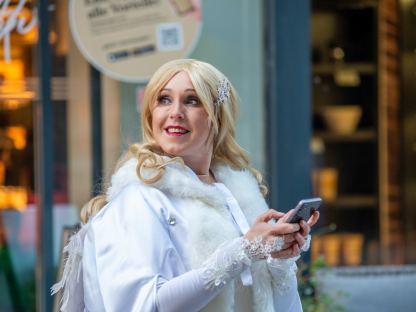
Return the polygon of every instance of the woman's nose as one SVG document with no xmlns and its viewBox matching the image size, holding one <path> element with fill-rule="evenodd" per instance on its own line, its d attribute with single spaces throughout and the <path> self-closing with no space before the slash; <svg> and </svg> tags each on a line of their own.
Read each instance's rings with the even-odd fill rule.
<svg viewBox="0 0 416 312">
<path fill-rule="evenodd" d="M 170 115 L 169 117 L 173 119 L 183 119 L 184 117 L 184 108 L 182 104 L 179 100 L 175 100 L 172 104 L 171 106 Z"/>
</svg>

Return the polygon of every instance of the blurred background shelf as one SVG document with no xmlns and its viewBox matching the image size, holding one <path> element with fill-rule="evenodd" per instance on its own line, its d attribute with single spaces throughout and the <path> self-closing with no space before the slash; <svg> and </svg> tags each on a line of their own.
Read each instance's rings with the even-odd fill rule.
<svg viewBox="0 0 416 312">
<path fill-rule="evenodd" d="M 359 63 L 345 63 L 341 64 L 329 63 L 314 64 L 312 67 L 313 74 L 320 75 L 333 75 L 336 71 L 343 70 L 352 70 L 364 75 L 371 75 L 377 73 L 377 65 L 373 63 L 365 62 Z"/>
<path fill-rule="evenodd" d="M 399 11 L 394 1 L 346 0 L 313 0 L 312 5 L 312 75 L 311 79 L 313 104 L 313 135 L 311 146 L 314 162 L 312 177 L 314 195 L 324 197 L 324 203 L 321 210 L 323 226 L 336 224 L 335 236 L 341 232 L 353 232 L 364 237 L 362 248 L 358 252 L 362 252 L 362 259 L 358 264 L 384 264 L 404 261 L 396 257 L 396 250 L 402 250 L 405 242 L 405 225 L 401 216 L 405 213 L 401 208 L 400 182 L 402 178 L 400 174 L 402 161 L 400 142 L 400 58 L 401 49 L 399 37 L 400 30 Z M 371 257 L 365 257 L 364 250 L 370 251 Z"/>
<path fill-rule="evenodd" d="M 355 132 L 351 134 L 345 135 L 338 134 L 328 131 L 315 131 L 313 135 L 313 139 L 321 139 L 328 143 L 337 142 L 374 142 L 377 138 L 377 133 L 375 129 L 362 129 Z"/>
<path fill-rule="evenodd" d="M 325 201 L 324 205 L 330 208 L 343 209 L 360 209 L 364 208 L 371 209 L 377 209 L 378 200 L 376 196 L 371 194 L 369 195 L 341 195 L 335 199 L 329 201 Z"/>
</svg>

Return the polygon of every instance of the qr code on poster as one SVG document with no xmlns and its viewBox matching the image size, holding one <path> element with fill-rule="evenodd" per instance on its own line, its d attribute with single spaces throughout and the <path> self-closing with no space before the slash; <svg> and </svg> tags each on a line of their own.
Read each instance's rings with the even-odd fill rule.
<svg viewBox="0 0 416 312">
<path fill-rule="evenodd" d="M 166 51 L 179 50 L 183 48 L 183 36 L 182 25 L 178 23 L 170 23 L 166 24 L 161 24 L 157 26 L 157 40 L 158 50 L 162 51 Z"/>
</svg>

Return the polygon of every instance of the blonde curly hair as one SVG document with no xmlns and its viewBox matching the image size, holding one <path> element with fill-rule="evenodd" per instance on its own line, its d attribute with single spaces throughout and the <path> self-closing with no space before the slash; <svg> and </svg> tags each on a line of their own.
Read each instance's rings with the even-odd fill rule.
<svg viewBox="0 0 416 312">
<path fill-rule="evenodd" d="M 184 72 L 188 74 L 196 93 L 208 116 L 210 126 L 209 140 L 213 142 L 212 162 L 224 163 L 235 169 L 251 171 L 257 180 L 261 191 L 263 195 L 267 194 L 267 188 L 263 182 L 262 176 L 257 170 L 250 166 L 249 158 L 245 152 L 237 143 L 235 137 L 235 125 L 238 107 L 238 97 L 235 90 L 225 75 L 213 66 L 205 62 L 192 59 L 179 59 L 165 63 L 154 73 L 146 87 L 142 103 L 141 122 L 143 129 L 143 144 L 131 144 L 128 151 L 119 159 L 116 169 L 120 168 L 128 159 L 137 158 L 136 172 L 140 180 L 147 184 L 153 184 L 161 178 L 168 163 L 175 162 L 183 163 L 182 158 L 178 157 L 168 159 L 161 157 L 165 154 L 153 137 L 152 126 L 152 110 L 162 89 L 177 73 Z M 81 210 L 81 219 L 85 223 L 107 203 L 105 195 L 100 195 L 90 200 Z M 230 85 L 230 94 L 222 104 L 214 105 L 218 97 L 218 85 L 225 79 Z M 153 168 L 154 175 L 146 178 L 141 175 L 142 168 Z"/>
</svg>

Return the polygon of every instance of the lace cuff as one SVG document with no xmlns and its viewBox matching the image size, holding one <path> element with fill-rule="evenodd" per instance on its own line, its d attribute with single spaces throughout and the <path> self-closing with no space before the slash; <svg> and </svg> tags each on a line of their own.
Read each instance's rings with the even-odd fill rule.
<svg viewBox="0 0 416 312">
<path fill-rule="evenodd" d="M 296 278 L 296 274 L 297 268 L 296 261 L 301 257 L 299 256 L 287 259 L 280 259 L 269 257 L 267 259 L 267 263 L 271 274 L 273 278 L 273 287 L 281 294 L 282 294 L 289 290 L 292 284 L 291 279 Z"/>
<path fill-rule="evenodd" d="M 278 292 L 282 294 L 289 290 L 291 286 L 291 280 L 296 277 L 296 273 L 297 269 L 296 261 L 301 257 L 299 256 L 287 259 L 283 259 L 273 258 L 269 256 L 267 259 L 268 266 L 270 271 L 273 278 L 273 285 Z M 305 239 L 305 243 L 301 248 L 302 253 L 306 251 L 310 248 L 311 235 L 308 235 Z"/>
<path fill-rule="evenodd" d="M 262 236 L 257 236 L 251 241 L 245 239 L 243 242 L 244 247 L 249 258 L 255 261 L 265 259 L 269 257 L 272 252 L 276 252 L 281 250 L 284 244 L 284 240 L 282 236 L 278 236 L 271 241 L 264 242 Z"/>
<path fill-rule="evenodd" d="M 305 238 L 305 242 L 304 244 L 301 248 L 301 251 L 305 252 L 309 250 L 311 241 L 311 235 L 309 235 Z"/>
<path fill-rule="evenodd" d="M 207 288 L 212 289 L 225 284 L 231 279 L 235 277 L 242 272 L 245 266 L 251 266 L 252 261 L 256 261 L 269 258 L 272 252 L 279 251 L 281 250 L 284 244 L 284 239 L 281 237 L 276 237 L 273 241 L 263 242 L 261 235 L 250 241 L 241 237 L 235 239 L 229 242 L 223 244 L 202 264 L 202 277 Z"/>
<path fill-rule="evenodd" d="M 213 289 L 222 285 L 225 285 L 227 282 L 241 273 L 245 265 L 250 266 L 252 262 L 246 253 L 244 245 L 244 237 L 240 237 L 228 242 L 227 242 L 218 247 L 216 251 L 202 264 L 202 277 L 207 289 Z"/>
</svg>

